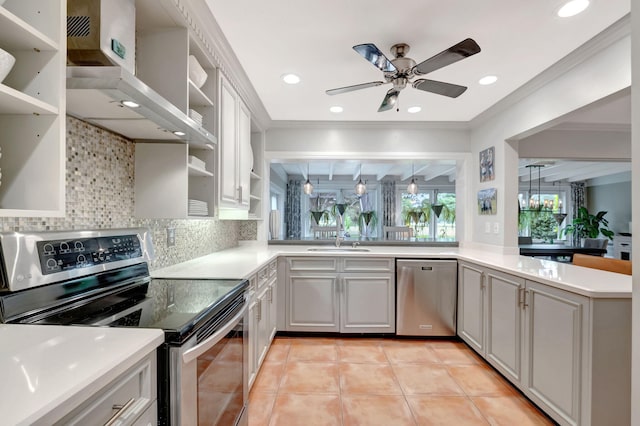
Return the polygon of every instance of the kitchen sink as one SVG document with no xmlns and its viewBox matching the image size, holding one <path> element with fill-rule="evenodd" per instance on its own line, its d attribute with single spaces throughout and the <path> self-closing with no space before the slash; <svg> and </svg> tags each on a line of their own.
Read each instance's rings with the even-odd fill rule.
<svg viewBox="0 0 640 426">
<path fill-rule="evenodd" d="M 315 248 L 308 248 L 307 251 L 320 252 L 369 252 L 370 250 L 371 249 L 363 248 L 352 248 L 346 247 L 342 248 L 336 247 L 317 247 L 319 248 L 313 247 Z"/>
</svg>

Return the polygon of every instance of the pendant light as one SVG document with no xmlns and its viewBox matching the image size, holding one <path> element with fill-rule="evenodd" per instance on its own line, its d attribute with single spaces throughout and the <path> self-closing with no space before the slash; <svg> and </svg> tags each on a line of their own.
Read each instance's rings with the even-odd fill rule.
<svg viewBox="0 0 640 426">
<path fill-rule="evenodd" d="M 355 193 L 359 196 L 363 196 L 366 192 L 366 186 L 362 181 L 361 177 L 362 173 L 362 166 L 360 163 L 360 173 L 359 180 L 355 187 Z"/>
<path fill-rule="evenodd" d="M 414 174 L 414 165 L 412 162 L 412 178 L 410 183 L 407 188 L 407 192 L 414 195 L 418 193 L 418 186 L 415 181 Z"/>
<path fill-rule="evenodd" d="M 434 191 L 434 202 L 431 207 L 433 211 L 436 216 L 438 219 L 443 209 L 443 205 L 439 203 L 438 202 L 438 191 L 436 188 Z"/>
<path fill-rule="evenodd" d="M 304 185 L 303 186 L 303 191 L 306 195 L 310 195 L 313 191 L 314 188 L 309 179 L 309 164 L 308 162 L 307 179 Z"/>
</svg>

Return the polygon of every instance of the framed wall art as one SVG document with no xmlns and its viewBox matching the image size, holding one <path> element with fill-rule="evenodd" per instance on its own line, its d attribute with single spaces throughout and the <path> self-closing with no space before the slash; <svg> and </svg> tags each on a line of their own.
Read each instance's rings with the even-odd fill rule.
<svg viewBox="0 0 640 426">
<path fill-rule="evenodd" d="M 495 147 L 491 147 L 479 152 L 479 158 L 480 182 L 490 181 L 494 180 L 494 165 L 495 151 Z"/>
<path fill-rule="evenodd" d="M 481 215 L 493 215 L 497 214 L 497 188 L 490 188 L 488 189 L 480 190 L 477 197 L 478 201 L 478 213 Z"/>
</svg>

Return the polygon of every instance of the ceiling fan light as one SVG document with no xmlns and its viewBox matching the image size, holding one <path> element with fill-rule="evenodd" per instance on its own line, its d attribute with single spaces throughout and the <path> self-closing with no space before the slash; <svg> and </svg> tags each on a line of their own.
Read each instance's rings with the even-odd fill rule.
<svg viewBox="0 0 640 426">
<path fill-rule="evenodd" d="M 563 5 L 558 11 L 557 15 L 562 18 L 574 16 L 584 11 L 589 5 L 589 0 L 571 0 Z"/>
<path fill-rule="evenodd" d="M 306 195 L 310 195 L 313 191 L 314 188 L 308 178 L 307 180 L 303 186 L 303 191 Z"/>
<path fill-rule="evenodd" d="M 356 183 L 355 189 L 355 193 L 360 196 L 365 194 L 366 192 L 366 185 L 362 182 L 361 178 L 357 184 Z"/>
<path fill-rule="evenodd" d="M 418 193 L 418 186 L 416 183 L 414 178 L 413 177 L 410 183 L 407 188 L 407 192 L 414 195 Z"/>
<path fill-rule="evenodd" d="M 487 75 L 479 80 L 479 84 L 482 85 L 489 85 L 494 84 L 497 80 L 498 79 L 497 76 L 493 75 Z"/>
</svg>

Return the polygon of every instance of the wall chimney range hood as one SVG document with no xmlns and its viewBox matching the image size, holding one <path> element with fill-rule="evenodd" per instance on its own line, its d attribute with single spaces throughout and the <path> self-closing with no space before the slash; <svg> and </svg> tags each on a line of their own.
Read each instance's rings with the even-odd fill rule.
<svg viewBox="0 0 640 426">
<path fill-rule="evenodd" d="M 135 76 L 123 68 L 116 66 L 68 66 L 67 71 L 67 113 L 80 119 L 117 133 L 134 140 L 141 139 L 184 141 L 196 145 L 212 145 L 216 143 L 216 137 Z M 132 101 L 140 106 L 136 108 L 124 106 L 122 101 Z"/>
<path fill-rule="evenodd" d="M 136 76 L 136 0 L 67 0 L 67 92 L 67 113 L 95 125 L 115 132 L 133 140 L 158 140 L 181 141 L 196 145 L 212 145 L 216 143 L 215 136 Z M 159 7 L 154 1 L 148 2 L 147 9 L 140 10 L 140 14 L 147 14 L 149 7 Z"/>
</svg>

